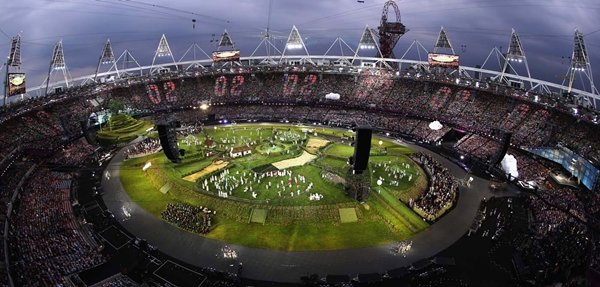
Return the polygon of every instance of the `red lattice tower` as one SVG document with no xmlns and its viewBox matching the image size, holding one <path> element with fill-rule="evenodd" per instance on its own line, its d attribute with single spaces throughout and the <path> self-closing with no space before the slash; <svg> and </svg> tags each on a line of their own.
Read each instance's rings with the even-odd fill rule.
<svg viewBox="0 0 600 287">
<path fill-rule="evenodd" d="M 381 54 L 382 58 L 394 58 L 393 50 L 398 41 L 401 36 L 405 34 L 407 30 L 404 24 L 401 23 L 400 11 L 396 3 L 392 0 L 388 0 L 384 5 L 383 11 L 379 28 L 379 39 Z M 393 9 L 395 16 L 395 21 L 388 21 L 388 14 L 390 7 Z"/>
</svg>

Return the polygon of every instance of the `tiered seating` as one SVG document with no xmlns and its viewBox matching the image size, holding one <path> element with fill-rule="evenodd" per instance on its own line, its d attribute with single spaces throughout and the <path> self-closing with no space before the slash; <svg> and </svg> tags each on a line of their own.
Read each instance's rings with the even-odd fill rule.
<svg viewBox="0 0 600 287">
<path fill-rule="evenodd" d="M 495 156 L 499 154 L 501 147 L 499 142 L 495 140 L 488 138 L 483 137 L 475 134 L 471 134 L 462 138 L 455 146 L 459 150 L 464 153 L 469 154 L 475 157 L 485 161 L 489 161 Z"/>
<path fill-rule="evenodd" d="M 97 251 L 98 246 L 92 244 L 85 238 L 87 230 L 82 228 L 72 209 L 70 199 L 70 189 L 63 184 L 65 180 L 70 180 L 70 175 L 55 173 L 42 169 L 34 174 L 21 194 L 20 207 L 11 225 L 11 246 L 15 256 L 15 274 L 20 274 L 19 278 L 12 278 L 22 285 L 34 286 L 63 285 L 67 284 L 64 276 L 81 271 L 104 262 L 103 258 Z"/>
<path fill-rule="evenodd" d="M 430 177 L 430 185 L 427 191 L 413 202 L 412 199 L 409 203 L 409 205 L 429 221 L 434 221 L 442 215 L 453 205 L 457 198 L 458 194 L 458 184 L 455 179 L 445 167 L 443 166 L 432 157 L 423 153 L 416 153 L 410 156 L 422 165 L 428 173 Z"/>
</svg>

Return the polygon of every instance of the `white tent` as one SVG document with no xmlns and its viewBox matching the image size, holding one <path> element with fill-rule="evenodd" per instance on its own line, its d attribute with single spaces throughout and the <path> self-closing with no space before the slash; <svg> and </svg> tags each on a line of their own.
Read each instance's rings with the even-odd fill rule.
<svg viewBox="0 0 600 287">
<path fill-rule="evenodd" d="M 325 98 L 329 100 L 339 100 L 341 96 L 339 95 L 341 94 L 335 93 L 329 93 L 325 95 Z"/>
<path fill-rule="evenodd" d="M 503 169 L 505 173 L 509 175 L 513 178 L 518 178 L 519 174 L 518 171 L 517 162 L 516 158 L 512 155 L 508 154 L 506 154 L 501 162 L 502 169 Z"/>
<path fill-rule="evenodd" d="M 429 124 L 429 128 L 432 130 L 439 130 L 443 128 L 443 126 L 440 122 L 436 120 L 437 121 L 434 121 Z"/>
</svg>

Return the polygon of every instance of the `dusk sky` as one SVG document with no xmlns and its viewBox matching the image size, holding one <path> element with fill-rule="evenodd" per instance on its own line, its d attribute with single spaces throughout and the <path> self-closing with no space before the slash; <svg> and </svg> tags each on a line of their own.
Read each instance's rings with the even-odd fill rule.
<svg viewBox="0 0 600 287">
<path fill-rule="evenodd" d="M 63 39 L 66 61 L 73 77 L 93 73 L 104 42 L 110 37 L 117 57 L 128 48 L 142 65 L 149 65 L 161 35 L 166 34 L 176 59 L 180 58 L 188 47 L 195 42 L 208 52 L 214 50 L 214 43 L 209 42 L 227 29 L 244 57 L 250 55 L 259 42 L 261 34 L 267 27 L 269 0 L 194 0 L 95 0 L 5 0 L 3 7 L 4 15 L 0 20 L 0 55 L 8 55 L 10 37 L 21 32 L 23 39 L 22 52 L 23 70 L 29 74 L 28 87 L 40 85 L 47 72 L 53 46 L 59 39 Z M 402 13 L 402 21 L 410 30 L 400 41 L 394 53 L 399 57 L 413 41 L 417 40 L 431 51 L 441 25 L 445 27 L 456 52 L 461 55 L 461 65 L 473 66 L 482 63 L 494 46 L 506 51 L 512 27 L 520 34 L 533 77 L 560 83 L 568 67 L 568 58 L 572 53 L 574 28 L 579 28 L 584 34 L 592 65 L 596 70 L 596 81 L 600 80 L 600 3 L 596 0 L 422 0 L 417 1 L 396 1 Z M 378 27 L 384 0 L 365 0 L 363 4 L 352 0 L 303 1 L 291 0 L 273 0 L 270 29 L 278 36 L 277 44 L 281 49 L 292 26 L 297 26 L 311 54 L 322 54 L 339 35 L 355 49 L 364 26 Z M 497 63 L 484 68 L 499 69 Z M 416 52 L 406 58 L 417 59 Z M 196 28 L 192 27 L 192 19 L 196 19 Z"/>
</svg>

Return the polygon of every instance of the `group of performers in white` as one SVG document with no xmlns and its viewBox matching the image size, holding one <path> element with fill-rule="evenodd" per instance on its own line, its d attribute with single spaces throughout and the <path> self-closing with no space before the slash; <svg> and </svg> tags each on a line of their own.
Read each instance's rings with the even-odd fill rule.
<svg viewBox="0 0 600 287">
<path fill-rule="evenodd" d="M 407 170 L 410 168 L 410 164 L 406 163 L 401 163 L 400 168 L 396 166 L 391 166 L 392 162 L 388 161 L 389 162 L 378 163 L 374 166 L 377 168 L 383 168 L 388 175 L 390 179 L 389 185 L 398 187 L 400 185 L 400 181 L 406 178 L 411 183 L 413 176 L 412 174 L 407 174 Z M 380 176 L 377 181 L 384 182 L 384 178 Z"/>
<path fill-rule="evenodd" d="M 237 171 L 232 174 L 228 168 L 217 175 L 213 175 L 205 179 L 201 183 L 201 189 L 208 191 L 216 191 L 218 196 L 226 198 L 233 195 L 239 189 L 245 193 L 249 192 L 254 199 L 258 198 L 258 192 L 253 186 L 264 184 L 264 189 L 269 190 L 275 190 L 280 198 L 291 197 L 308 196 L 308 201 L 319 201 L 323 199 L 323 195 L 319 193 L 312 193 L 313 183 L 308 181 L 304 175 L 299 174 L 295 174 L 290 170 L 280 170 L 268 171 L 261 174 L 254 172 L 243 172 Z M 272 179 L 274 178 L 282 178 L 278 181 Z"/>
</svg>

